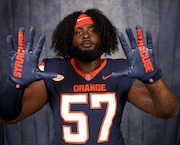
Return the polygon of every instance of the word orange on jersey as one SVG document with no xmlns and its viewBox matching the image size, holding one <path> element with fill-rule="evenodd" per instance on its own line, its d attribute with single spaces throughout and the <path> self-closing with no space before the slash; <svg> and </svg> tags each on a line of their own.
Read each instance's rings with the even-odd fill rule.
<svg viewBox="0 0 180 145">
<path fill-rule="evenodd" d="M 102 92 L 106 91 L 106 84 L 82 84 L 78 85 L 74 85 L 73 87 L 73 91 L 76 92 L 84 92 L 95 91 Z"/>
</svg>

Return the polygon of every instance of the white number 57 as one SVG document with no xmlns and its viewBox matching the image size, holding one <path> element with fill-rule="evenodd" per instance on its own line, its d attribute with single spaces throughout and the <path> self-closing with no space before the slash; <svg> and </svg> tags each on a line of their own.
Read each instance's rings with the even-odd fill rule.
<svg viewBox="0 0 180 145">
<path fill-rule="evenodd" d="M 88 141 L 89 137 L 88 118 L 87 114 L 85 112 L 81 111 L 71 111 L 71 105 L 74 104 L 88 104 L 88 94 L 64 94 L 61 96 L 60 113 L 61 117 L 64 119 L 64 122 L 72 122 L 76 123 L 77 127 L 77 131 L 75 132 L 72 131 L 72 127 L 69 125 L 63 125 L 62 128 L 63 138 L 66 143 L 84 144 Z M 102 104 L 107 104 L 106 112 L 102 121 L 101 126 L 99 131 L 99 135 L 97 141 L 99 143 L 103 142 L 107 142 L 109 138 L 109 135 L 112 124 L 113 119 L 116 113 L 116 107 L 117 105 L 116 100 L 115 93 L 102 93 L 104 94 L 96 93 L 91 93 L 90 96 L 90 108 L 93 109 L 100 109 L 102 108 Z"/>
</svg>

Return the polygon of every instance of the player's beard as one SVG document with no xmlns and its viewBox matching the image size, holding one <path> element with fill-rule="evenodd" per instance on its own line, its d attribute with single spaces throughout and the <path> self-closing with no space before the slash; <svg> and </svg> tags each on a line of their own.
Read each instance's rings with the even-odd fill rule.
<svg viewBox="0 0 180 145">
<path fill-rule="evenodd" d="M 90 50 L 82 50 L 78 47 L 73 45 L 71 48 L 71 57 L 73 57 L 79 60 L 79 61 L 86 62 L 90 62 L 95 60 L 99 58 L 100 58 L 100 57 L 103 53 L 104 49 L 103 51 L 103 47 L 102 43 L 97 43 L 99 44 L 96 44 L 95 48 Z"/>
</svg>

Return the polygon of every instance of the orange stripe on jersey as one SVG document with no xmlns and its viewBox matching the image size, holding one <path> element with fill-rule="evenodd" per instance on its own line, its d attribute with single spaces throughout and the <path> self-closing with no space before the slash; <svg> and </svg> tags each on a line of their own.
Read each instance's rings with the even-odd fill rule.
<svg viewBox="0 0 180 145">
<path fill-rule="evenodd" d="M 77 67 L 75 63 L 75 61 L 72 57 L 70 60 L 70 61 L 75 71 L 86 80 L 89 81 L 93 79 L 105 66 L 107 62 L 107 60 L 106 59 L 102 59 L 102 61 L 100 67 L 93 71 L 87 74 L 83 72 L 79 69 Z"/>
</svg>

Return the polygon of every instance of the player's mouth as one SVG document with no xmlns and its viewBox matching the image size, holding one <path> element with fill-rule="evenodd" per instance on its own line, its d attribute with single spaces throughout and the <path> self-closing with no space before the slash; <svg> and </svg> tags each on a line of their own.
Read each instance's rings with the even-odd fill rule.
<svg viewBox="0 0 180 145">
<path fill-rule="evenodd" d="M 81 45 L 85 48 L 89 48 L 94 44 L 90 41 L 83 41 Z"/>
</svg>

